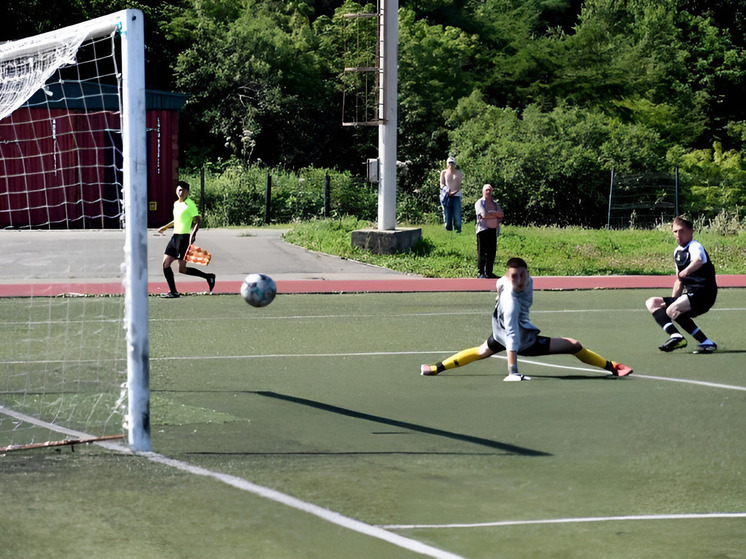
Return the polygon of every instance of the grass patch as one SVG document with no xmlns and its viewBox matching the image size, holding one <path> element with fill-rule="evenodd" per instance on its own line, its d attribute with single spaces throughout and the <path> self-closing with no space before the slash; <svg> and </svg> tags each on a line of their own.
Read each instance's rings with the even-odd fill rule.
<svg viewBox="0 0 746 559">
<path fill-rule="evenodd" d="M 578 228 L 504 226 L 499 238 L 495 272 L 499 273 L 504 262 L 511 256 L 522 256 L 529 264 L 532 274 L 537 276 L 608 275 L 671 275 L 673 269 L 672 254 L 676 243 L 669 230 L 598 230 Z M 398 271 L 430 277 L 476 277 L 476 235 L 466 223 L 462 235 L 445 231 L 441 225 L 422 225 L 422 240 L 408 254 L 378 255 L 351 245 L 350 234 L 353 230 L 371 227 L 371 223 L 353 218 L 345 218 L 340 220 L 316 220 L 294 224 L 284 237 L 286 241 L 308 249 L 376 265 Z M 719 274 L 743 274 L 743 262 L 746 255 L 746 233 L 741 231 L 733 235 L 725 235 L 709 230 L 699 230 L 694 237 L 704 244 L 714 263 Z"/>
</svg>

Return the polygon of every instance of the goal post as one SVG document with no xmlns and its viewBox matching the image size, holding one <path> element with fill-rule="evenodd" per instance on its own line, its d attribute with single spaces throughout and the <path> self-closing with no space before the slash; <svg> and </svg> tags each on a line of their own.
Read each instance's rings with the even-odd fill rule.
<svg viewBox="0 0 746 559">
<path fill-rule="evenodd" d="M 126 221 L 125 260 L 126 271 L 125 282 L 125 318 L 127 330 L 127 361 L 129 404 L 128 411 L 129 443 L 135 451 L 151 451 L 150 430 L 149 348 L 148 313 L 147 232 L 147 168 L 144 51 L 144 17 L 140 11 L 126 10 L 121 13 L 123 70 L 122 93 L 123 112 L 122 127 L 124 208 Z"/>
<path fill-rule="evenodd" d="M 0 45 L 0 150 L 0 229 L 26 229 L 103 228 L 116 221 L 124 232 L 121 278 L 124 292 L 123 317 L 126 360 L 125 390 L 115 398 L 118 407 L 126 396 L 126 411 L 122 423 L 133 451 L 150 452 L 150 412 L 147 253 L 147 145 L 144 55 L 144 17 L 140 10 L 127 9 L 67 28 Z M 82 62 L 81 50 L 88 42 L 115 37 L 119 53 L 112 53 L 103 65 L 114 67 L 106 78 L 114 83 L 99 86 L 98 99 L 90 102 L 84 98 L 93 70 L 85 69 L 72 80 L 62 73 Z M 7 352 L 4 357 L 6 387 L 0 386 L 0 394 L 13 394 L 17 402 L 24 383 L 19 379 L 17 354 Z M 46 124 L 32 120 L 16 122 L 14 114 L 25 105 L 27 114 L 47 114 Z M 64 98 L 64 106 L 52 106 L 47 101 L 28 109 L 33 95 L 56 100 L 58 93 Z M 28 332 L 36 331 L 40 313 L 29 309 Z M 28 347 L 29 357 L 39 344 L 23 334 L 18 335 Z M 35 393 L 44 390 L 43 379 L 25 382 Z M 22 153 L 42 144 L 53 146 L 48 152 Z M 49 306 L 49 331 L 59 319 Z M 103 384 L 100 380 L 87 378 L 77 384 Z M 69 85 L 79 94 L 66 98 Z M 104 99 L 114 89 L 115 101 Z M 68 331 L 59 337 L 64 341 L 71 336 Z M 87 118 L 80 131 L 72 130 Z M 46 344 L 57 348 L 61 341 Z M 80 353 L 88 342 L 82 340 Z M 33 399 L 24 394 L 23 402 Z M 55 420 L 65 413 L 57 411 Z M 94 58 L 99 56 L 93 44 Z M 65 387 L 73 383 L 65 378 Z M 96 145 L 104 138 L 105 146 Z M 39 420 L 49 426 L 49 419 Z"/>
</svg>

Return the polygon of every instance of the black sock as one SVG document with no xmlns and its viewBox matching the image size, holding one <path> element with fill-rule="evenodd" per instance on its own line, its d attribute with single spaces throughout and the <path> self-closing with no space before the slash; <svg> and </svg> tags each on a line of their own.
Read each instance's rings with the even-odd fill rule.
<svg viewBox="0 0 746 559">
<path fill-rule="evenodd" d="M 208 274 L 197 269 L 189 267 L 187 267 L 184 273 L 187 275 L 193 276 L 197 276 L 202 278 L 207 279 L 208 275 Z"/>
<path fill-rule="evenodd" d="M 676 321 L 680 326 L 696 340 L 700 343 L 702 343 L 707 340 L 707 336 L 698 328 L 692 319 L 687 313 L 678 317 Z"/>
<path fill-rule="evenodd" d="M 169 287 L 170 292 L 175 293 L 177 292 L 175 284 L 173 270 L 169 267 L 166 268 L 163 268 L 163 272 Z"/>
<path fill-rule="evenodd" d="M 677 334 L 681 335 L 667 314 L 665 308 L 660 308 L 652 313 L 654 319 L 669 336 Z"/>
</svg>

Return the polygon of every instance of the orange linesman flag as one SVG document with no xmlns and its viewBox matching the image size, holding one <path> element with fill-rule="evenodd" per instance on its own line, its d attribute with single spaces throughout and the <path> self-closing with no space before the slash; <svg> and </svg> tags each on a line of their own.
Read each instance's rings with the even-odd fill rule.
<svg viewBox="0 0 746 559">
<path fill-rule="evenodd" d="M 201 265 L 208 265 L 211 260 L 211 253 L 206 250 L 199 247 L 195 245 L 190 245 L 186 253 L 185 257 L 185 261 L 190 262 Z"/>
</svg>

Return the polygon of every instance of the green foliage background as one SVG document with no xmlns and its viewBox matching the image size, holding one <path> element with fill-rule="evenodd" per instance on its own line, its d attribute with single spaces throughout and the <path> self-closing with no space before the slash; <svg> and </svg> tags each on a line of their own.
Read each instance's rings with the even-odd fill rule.
<svg viewBox="0 0 746 559">
<path fill-rule="evenodd" d="M 682 171 L 682 210 L 712 219 L 724 209 L 735 211 L 746 202 L 746 105 L 741 101 L 746 72 L 746 4 L 739 0 L 625 0 L 399 0 L 398 106 L 399 212 L 405 220 L 427 222 L 437 219 L 437 175 L 448 155 L 454 155 L 465 174 L 465 193 L 475 199 L 483 183 L 492 183 L 503 207 L 519 224 L 603 226 L 610 173 L 670 172 L 676 167 Z M 364 105 L 375 103 L 374 75 L 350 74 L 344 68 L 366 66 L 374 59 L 376 26 L 344 15 L 375 11 L 375 5 L 349 0 L 53 0 L 17 0 L 0 5 L 0 40 L 15 39 L 78 22 L 124 8 L 142 8 L 146 18 L 146 83 L 149 88 L 174 90 L 189 95 L 179 126 L 183 169 L 227 172 L 220 182 L 225 186 L 223 219 L 231 222 L 255 201 L 230 195 L 235 183 L 254 183 L 259 169 L 277 176 L 328 173 L 363 186 L 364 161 L 377 153 L 377 128 L 342 126 L 343 110 L 362 95 Z M 292 206 L 294 220 L 317 214 L 314 190 L 289 189 L 278 202 L 278 212 Z M 369 195 L 334 209 L 367 220 Z M 257 220 L 256 213 L 240 218 L 248 224 Z"/>
<path fill-rule="evenodd" d="M 337 218 L 349 215 L 356 215 L 365 220 L 375 220 L 377 215 L 377 190 L 369 184 L 353 178 L 349 172 L 334 171 L 312 168 L 302 169 L 297 172 L 270 170 L 256 166 L 247 167 L 237 163 L 231 163 L 218 170 L 197 172 L 184 172 L 181 177 L 192 185 L 191 195 L 198 205 L 206 227 L 223 227 L 243 225 L 259 225 L 271 223 L 284 223 L 328 217 Z M 327 181 L 329 186 L 328 197 L 329 212 L 327 216 L 326 185 Z M 269 207 L 267 194 L 269 180 Z"/>
</svg>

